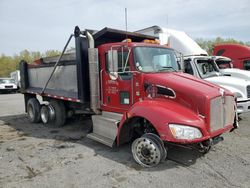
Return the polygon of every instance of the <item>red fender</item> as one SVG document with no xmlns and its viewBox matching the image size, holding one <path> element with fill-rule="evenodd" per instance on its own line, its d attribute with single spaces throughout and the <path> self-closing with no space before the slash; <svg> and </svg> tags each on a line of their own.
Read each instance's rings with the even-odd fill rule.
<svg viewBox="0 0 250 188">
<path fill-rule="evenodd" d="M 120 141 L 120 136 L 123 126 L 126 126 L 126 122 L 130 119 L 134 117 L 141 117 L 146 119 L 151 122 L 151 123 L 157 131 L 162 140 L 164 141 L 184 143 L 189 142 L 189 141 L 178 140 L 173 137 L 168 126 L 169 123 L 173 123 L 178 124 L 187 125 L 199 128 L 203 135 L 202 140 L 207 139 L 209 133 L 206 130 L 206 124 L 204 120 L 196 113 L 190 109 L 183 106 L 171 100 L 159 100 L 153 99 L 155 100 L 146 100 L 139 102 L 135 103 L 124 115 L 120 123 L 118 130 L 117 141 L 118 146 Z"/>
</svg>

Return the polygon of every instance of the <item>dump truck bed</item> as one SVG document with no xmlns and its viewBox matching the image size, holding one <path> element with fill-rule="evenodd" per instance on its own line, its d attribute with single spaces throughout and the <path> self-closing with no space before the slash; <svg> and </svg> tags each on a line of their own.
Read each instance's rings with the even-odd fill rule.
<svg viewBox="0 0 250 188">
<path fill-rule="evenodd" d="M 74 61 L 66 62 L 62 64 L 62 63 L 58 66 L 57 67 L 52 77 L 45 90 L 44 89 L 44 93 L 48 93 L 53 95 L 57 95 L 72 98 L 78 98 L 77 77 L 76 68 L 76 64 L 75 59 Z M 29 92 L 42 93 L 43 88 L 45 85 L 53 70 L 54 64 L 43 64 L 36 67 L 35 66 L 31 68 L 28 69 L 29 81 L 29 86 L 26 91 Z"/>
<path fill-rule="evenodd" d="M 68 100 L 72 101 L 81 102 L 78 94 L 77 71 L 77 64 L 75 52 L 68 54 L 64 54 L 61 61 L 56 68 L 54 73 L 43 93 L 43 95 L 55 98 L 59 98 L 64 100 Z M 28 78 L 28 82 L 29 84 L 25 91 L 27 93 L 31 93 L 42 94 L 43 89 L 51 74 L 53 70 L 55 64 L 59 56 L 53 57 L 48 57 L 40 59 L 40 64 L 36 65 L 29 65 L 27 70 Z"/>
</svg>

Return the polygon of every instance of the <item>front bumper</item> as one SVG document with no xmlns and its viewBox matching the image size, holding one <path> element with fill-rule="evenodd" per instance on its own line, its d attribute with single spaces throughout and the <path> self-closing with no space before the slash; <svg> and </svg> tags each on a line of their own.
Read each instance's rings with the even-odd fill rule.
<svg viewBox="0 0 250 188">
<path fill-rule="evenodd" d="M 237 101 L 237 112 L 238 114 L 248 112 L 250 111 L 250 100 L 243 100 L 241 101 Z"/>
<path fill-rule="evenodd" d="M 0 88 L 0 92 L 8 92 L 17 91 L 19 89 L 12 87 L 14 88 Z"/>
<path fill-rule="evenodd" d="M 196 143 L 182 144 L 177 143 L 165 142 L 166 147 L 168 145 L 177 146 L 175 147 L 180 147 L 188 149 L 196 150 L 201 153 L 204 154 L 208 152 L 212 146 L 213 146 L 224 140 L 224 138 L 222 136 L 218 135 L 218 136 L 210 138 L 201 142 Z"/>
</svg>

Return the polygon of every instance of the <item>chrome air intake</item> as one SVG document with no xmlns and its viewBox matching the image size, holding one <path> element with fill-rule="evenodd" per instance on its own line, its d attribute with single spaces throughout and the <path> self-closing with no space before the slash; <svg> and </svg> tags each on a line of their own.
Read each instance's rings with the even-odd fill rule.
<svg viewBox="0 0 250 188">
<path fill-rule="evenodd" d="M 250 85 L 248 85 L 247 88 L 247 98 L 250 98 Z"/>
<path fill-rule="evenodd" d="M 235 109 L 234 111 L 235 105 L 234 97 L 230 96 L 221 96 L 215 98 L 210 101 L 210 131 L 212 132 L 220 129 L 225 127 L 226 126 L 231 124 L 232 125 L 234 121 L 234 119 L 235 113 L 234 115 Z"/>
</svg>

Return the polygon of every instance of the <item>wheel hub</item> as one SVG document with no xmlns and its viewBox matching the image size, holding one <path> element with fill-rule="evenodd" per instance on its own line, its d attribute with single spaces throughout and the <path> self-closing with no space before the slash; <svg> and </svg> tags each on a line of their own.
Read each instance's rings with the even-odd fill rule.
<svg viewBox="0 0 250 188">
<path fill-rule="evenodd" d="M 46 105 L 48 106 L 43 106 L 41 110 L 41 118 L 43 122 L 44 123 L 48 123 L 49 121 L 53 121 L 55 118 L 55 112 L 54 108 L 50 105 Z"/>
<path fill-rule="evenodd" d="M 147 138 L 139 138 L 135 140 L 132 145 L 132 152 L 135 159 L 139 164 L 145 167 L 151 167 L 156 165 L 160 162 L 161 158 L 161 154 L 159 148 L 153 141 Z"/>
<path fill-rule="evenodd" d="M 141 153 L 144 158 L 149 158 L 151 154 L 150 150 L 148 148 L 144 147 L 141 149 Z"/>
</svg>

